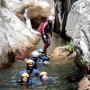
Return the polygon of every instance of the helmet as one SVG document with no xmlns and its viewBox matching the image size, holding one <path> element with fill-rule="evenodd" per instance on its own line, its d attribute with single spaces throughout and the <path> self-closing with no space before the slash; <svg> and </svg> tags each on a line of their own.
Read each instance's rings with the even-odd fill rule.
<svg viewBox="0 0 90 90">
<path fill-rule="evenodd" d="M 33 64 L 34 64 L 34 61 L 31 59 L 25 59 L 25 61 L 28 65 L 28 63 Z"/>
<path fill-rule="evenodd" d="M 25 62 L 28 64 L 34 64 L 34 61 L 31 59 L 29 59 Z"/>
<path fill-rule="evenodd" d="M 34 50 L 36 51 L 33 51 L 31 55 L 34 57 L 38 57 L 40 55 L 38 51 Z"/>
<path fill-rule="evenodd" d="M 48 19 L 50 21 L 54 20 L 54 17 L 53 16 L 49 16 Z"/>
<path fill-rule="evenodd" d="M 39 54 L 40 53 L 43 53 L 44 52 L 42 48 L 38 49 Z"/>
<path fill-rule="evenodd" d="M 25 72 L 26 73 L 22 73 L 21 77 L 29 77 L 29 74 Z"/>
<path fill-rule="evenodd" d="M 47 75 L 47 72 L 44 71 L 40 73 L 40 76 L 45 75 Z"/>
</svg>

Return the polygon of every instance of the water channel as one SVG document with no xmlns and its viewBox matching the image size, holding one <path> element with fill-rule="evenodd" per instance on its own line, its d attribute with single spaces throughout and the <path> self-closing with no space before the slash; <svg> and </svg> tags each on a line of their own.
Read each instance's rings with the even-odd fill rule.
<svg viewBox="0 0 90 90">
<path fill-rule="evenodd" d="M 27 89 L 22 89 L 22 87 L 21 86 L 17 86 L 10 83 L 9 82 L 9 81 L 14 80 L 16 79 L 15 74 L 20 70 L 25 68 L 25 63 L 22 61 L 15 62 L 10 68 L 3 70 L 0 71 L 0 90 L 75 90 L 74 87 L 76 87 L 77 83 L 77 81 L 75 79 L 76 76 L 78 79 L 79 74 L 80 74 L 78 69 L 75 65 L 72 60 L 59 60 L 57 61 L 56 61 L 52 63 L 52 62 L 48 65 L 44 66 L 40 66 L 39 64 L 39 69 L 42 70 L 48 71 L 47 72 L 49 77 L 53 77 L 55 81 L 55 84 L 46 85 L 34 87 L 31 86 Z M 58 36 L 60 35 L 54 34 L 53 36 L 52 45 L 49 47 L 48 52 L 49 54 L 52 50 L 53 49 L 58 46 L 62 46 L 66 43 Z M 38 46 L 38 47 L 42 47 L 42 43 L 43 44 L 41 40 Z"/>
</svg>

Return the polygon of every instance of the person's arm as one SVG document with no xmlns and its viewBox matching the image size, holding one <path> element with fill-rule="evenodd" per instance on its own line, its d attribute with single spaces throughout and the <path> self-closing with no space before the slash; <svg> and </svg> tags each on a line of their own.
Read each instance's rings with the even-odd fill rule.
<svg viewBox="0 0 90 90">
<path fill-rule="evenodd" d="M 34 69 L 33 70 L 33 74 L 39 76 L 40 74 L 40 72 L 38 68 Z"/>
<path fill-rule="evenodd" d="M 21 84 L 21 80 L 18 80 L 14 83 L 18 84 Z"/>
<path fill-rule="evenodd" d="M 52 37 L 52 33 L 50 28 L 48 34 L 48 35 L 51 40 Z"/>
<path fill-rule="evenodd" d="M 43 23 L 41 23 L 37 31 L 41 33 L 42 33 L 42 31 Z"/>
</svg>

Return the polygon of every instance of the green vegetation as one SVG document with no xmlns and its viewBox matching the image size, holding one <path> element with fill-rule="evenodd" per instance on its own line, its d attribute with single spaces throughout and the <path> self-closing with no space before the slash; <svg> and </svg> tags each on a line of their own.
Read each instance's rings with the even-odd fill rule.
<svg viewBox="0 0 90 90">
<path fill-rule="evenodd" d="M 69 41 L 71 42 L 67 42 L 67 48 L 66 48 L 69 52 L 73 52 L 75 50 L 75 46 L 73 42 L 74 41 Z"/>
<path fill-rule="evenodd" d="M 83 59 L 80 59 L 80 63 L 82 66 L 86 64 L 88 62 Z"/>
</svg>

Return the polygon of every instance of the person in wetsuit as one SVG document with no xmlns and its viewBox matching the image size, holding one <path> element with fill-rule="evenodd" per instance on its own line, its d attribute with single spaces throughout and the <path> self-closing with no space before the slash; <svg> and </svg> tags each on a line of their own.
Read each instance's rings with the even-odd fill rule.
<svg viewBox="0 0 90 90">
<path fill-rule="evenodd" d="M 26 69 L 29 75 L 34 74 L 35 75 L 39 75 L 39 71 L 36 65 L 35 64 L 34 60 L 32 59 L 26 59 L 26 63 L 27 63 Z"/>
<path fill-rule="evenodd" d="M 39 61 L 44 64 L 48 64 L 49 62 L 49 57 L 46 53 L 45 55 L 44 52 L 42 48 L 39 48 L 38 51 L 40 53 L 39 57 Z"/>
<path fill-rule="evenodd" d="M 42 39 L 44 43 L 44 50 L 43 48 L 45 55 L 47 52 L 47 48 L 50 46 L 52 34 L 52 29 L 51 31 L 52 27 L 52 22 L 48 19 L 44 19 L 44 20 L 40 25 L 38 29 L 38 32 L 42 33 L 41 34 Z"/>
</svg>

